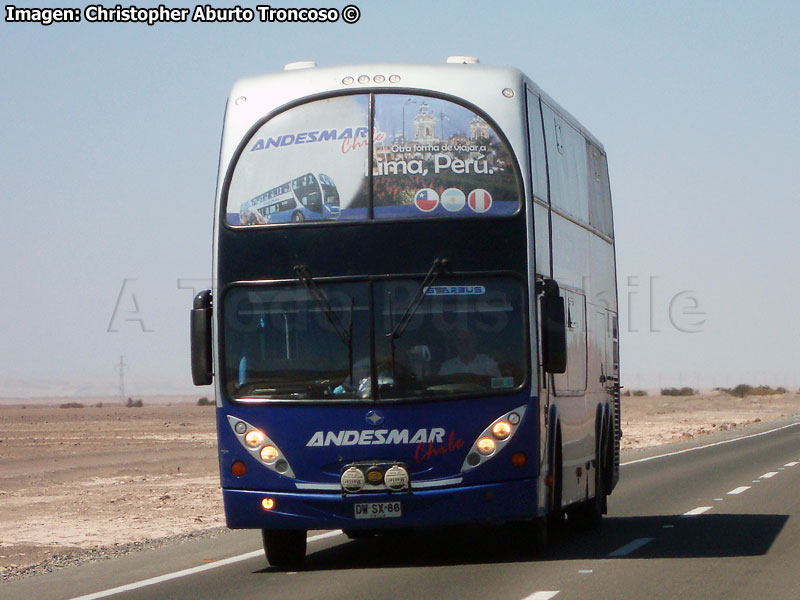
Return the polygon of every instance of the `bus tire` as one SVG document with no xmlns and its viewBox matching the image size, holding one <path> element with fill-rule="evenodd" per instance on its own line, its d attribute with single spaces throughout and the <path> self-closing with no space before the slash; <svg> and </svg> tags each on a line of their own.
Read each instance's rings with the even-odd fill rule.
<svg viewBox="0 0 800 600">
<path fill-rule="evenodd" d="M 551 467 L 553 482 L 550 494 L 550 499 L 546 521 L 546 543 L 550 544 L 560 538 L 563 531 L 564 517 L 565 513 L 562 507 L 562 459 L 561 438 L 560 429 L 556 434 Z"/>
<path fill-rule="evenodd" d="M 549 539 L 548 535 L 549 523 L 547 517 L 538 517 L 532 520 L 530 530 L 532 548 L 537 557 L 545 555 L 548 549 Z"/>
<path fill-rule="evenodd" d="M 279 568 L 297 567 L 302 564 L 306 553 L 307 541 L 307 535 L 305 530 L 274 530 L 262 529 L 262 537 L 266 558 L 270 565 Z"/>
<path fill-rule="evenodd" d="M 303 222 L 305 221 L 305 217 L 303 213 L 299 211 L 296 211 L 296 212 L 292 214 L 292 222 L 297 222 L 295 223 Z"/>
<path fill-rule="evenodd" d="M 351 540 L 365 539 L 374 537 L 378 534 L 377 530 L 367 529 L 358 529 L 354 530 L 348 529 L 343 529 L 343 533 Z"/>
<path fill-rule="evenodd" d="M 605 451 L 607 438 L 604 428 L 596 454 L 595 492 L 594 497 L 580 504 L 570 512 L 570 519 L 578 529 L 586 531 L 597 529 L 601 524 L 606 505 L 606 490 L 605 482 L 606 460 L 607 452 Z"/>
</svg>

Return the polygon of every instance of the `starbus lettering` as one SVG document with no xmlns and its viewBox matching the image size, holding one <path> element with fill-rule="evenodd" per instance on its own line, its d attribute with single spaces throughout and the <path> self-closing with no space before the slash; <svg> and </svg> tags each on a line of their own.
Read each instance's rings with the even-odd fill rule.
<svg viewBox="0 0 800 600">
<path fill-rule="evenodd" d="M 295 134 L 286 134 L 274 137 L 262 138 L 258 138 L 254 144 L 250 147 L 250 152 L 272 148 L 291 146 L 294 145 L 330 141 L 343 141 L 342 147 L 344 152 L 345 144 L 348 143 L 354 147 L 357 139 L 360 145 L 366 145 L 367 141 L 361 142 L 360 138 L 367 139 L 368 128 L 364 127 L 349 127 L 342 130 L 335 129 L 306 131 Z"/>
<path fill-rule="evenodd" d="M 329 431 L 316 431 L 305 446 L 309 447 L 338 446 L 390 445 L 411 444 L 442 444 L 446 431 L 442 428 L 434 428 L 428 429 L 422 428 L 411 434 L 409 429 L 377 430 L 341 430 L 337 432 Z"/>
<path fill-rule="evenodd" d="M 435 457 L 447 454 L 463 448 L 464 444 L 464 440 L 455 438 L 455 433 L 451 431 L 446 444 L 435 446 L 433 442 L 423 443 L 418 444 L 415 450 L 414 458 L 415 462 L 423 462 L 431 459 Z"/>
</svg>

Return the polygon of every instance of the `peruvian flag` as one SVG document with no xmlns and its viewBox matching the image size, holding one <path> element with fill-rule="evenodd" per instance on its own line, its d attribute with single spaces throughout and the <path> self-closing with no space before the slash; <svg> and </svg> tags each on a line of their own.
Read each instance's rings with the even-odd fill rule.
<svg viewBox="0 0 800 600">
<path fill-rule="evenodd" d="M 484 213 L 488 211 L 492 204 L 492 198 L 489 192 L 483 189 L 475 189 L 468 195 L 468 204 L 473 211 L 477 213 Z"/>
</svg>

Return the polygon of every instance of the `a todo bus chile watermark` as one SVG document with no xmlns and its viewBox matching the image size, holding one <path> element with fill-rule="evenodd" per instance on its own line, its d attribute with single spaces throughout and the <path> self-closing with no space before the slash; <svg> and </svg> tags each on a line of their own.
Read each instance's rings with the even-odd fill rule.
<svg viewBox="0 0 800 600">
<path fill-rule="evenodd" d="M 625 333 L 655 333 L 663 331 L 662 327 L 688 334 L 702 333 L 708 322 L 708 313 L 698 291 L 689 289 L 676 289 L 665 292 L 656 283 L 659 276 L 627 276 L 625 283 L 620 285 L 618 292 L 623 305 L 621 313 L 627 318 L 621 320 L 620 325 Z M 145 333 L 153 333 L 152 322 L 158 302 L 142 293 L 138 278 L 124 278 L 116 295 L 116 300 L 110 314 L 107 331 L 113 333 L 131 329 Z M 212 281 L 207 278 L 177 278 L 176 287 L 191 300 L 200 290 L 212 288 Z M 596 305 L 603 304 L 603 293 L 589 301 Z M 588 288 L 589 278 L 584 278 L 584 289 Z M 497 324 L 501 329 L 505 325 Z M 444 325 L 450 327 L 454 324 Z"/>
<path fill-rule="evenodd" d="M 151 26 L 162 23 L 335 23 L 340 21 L 350 24 L 358 22 L 361 16 L 360 8 L 352 3 L 341 8 L 329 7 L 311 8 L 273 7 L 269 5 L 258 5 L 252 8 L 238 5 L 231 7 L 220 7 L 209 4 L 199 4 L 191 8 L 171 8 L 163 4 L 153 7 L 91 4 L 80 7 L 51 8 L 47 7 L 19 7 L 9 3 L 5 8 L 5 23 L 35 23 L 45 26 L 63 23 L 137 23 Z"/>
</svg>

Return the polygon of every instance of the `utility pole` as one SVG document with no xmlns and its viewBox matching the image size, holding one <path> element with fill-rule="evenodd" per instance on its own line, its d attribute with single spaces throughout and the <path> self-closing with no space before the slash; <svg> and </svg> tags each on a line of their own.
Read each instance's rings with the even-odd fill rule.
<svg viewBox="0 0 800 600">
<path fill-rule="evenodd" d="M 121 355 L 118 366 L 119 370 L 119 392 L 121 400 L 124 403 L 126 399 L 125 397 L 124 374 L 125 363 L 124 362 L 124 356 Z"/>
</svg>

